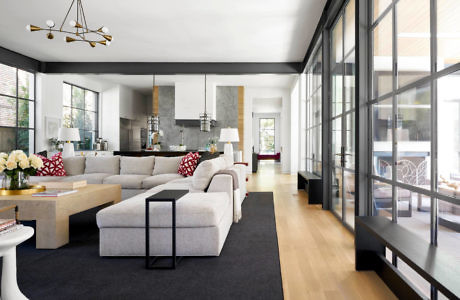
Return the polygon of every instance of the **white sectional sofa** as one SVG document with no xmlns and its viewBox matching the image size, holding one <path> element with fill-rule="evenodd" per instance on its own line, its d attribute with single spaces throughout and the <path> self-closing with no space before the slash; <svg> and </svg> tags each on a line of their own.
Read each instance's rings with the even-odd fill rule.
<svg viewBox="0 0 460 300">
<path fill-rule="evenodd" d="M 49 176 L 32 176 L 30 182 L 87 180 L 88 184 L 120 184 L 122 188 L 122 202 L 103 209 L 96 216 L 100 232 L 100 256 L 145 256 L 145 198 L 165 189 L 185 189 L 191 192 L 177 202 L 177 256 L 219 256 L 232 222 L 238 222 L 241 217 L 241 205 L 246 196 L 246 166 L 233 163 L 233 159 L 224 156 L 200 162 L 193 177 L 184 177 L 177 172 L 182 157 L 135 157 L 113 156 L 111 157 L 80 157 L 64 158 L 64 167 L 68 176 L 63 177 Z M 151 203 L 151 255 L 169 255 L 171 251 L 171 206 L 166 203 Z"/>
</svg>

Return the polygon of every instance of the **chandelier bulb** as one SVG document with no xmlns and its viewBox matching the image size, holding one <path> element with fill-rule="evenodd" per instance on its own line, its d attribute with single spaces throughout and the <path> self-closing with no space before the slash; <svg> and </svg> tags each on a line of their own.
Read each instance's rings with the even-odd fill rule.
<svg viewBox="0 0 460 300">
<path fill-rule="evenodd" d="M 102 27 L 101 31 L 106 34 L 109 33 L 109 29 L 108 28 L 104 26 L 105 27 Z"/>
<path fill-rule="evenodd" d="M 27 31 L 31 31 L 31 25 L 29 24 L 30 25 L 26 25 L 26 29 Z"/>
<path fill-rule="evenodd" d="M 71 20 L 70 22 L 69 20 L 69 25 L 72 27 L 76 27 L 77 22 L 75 20 Z"/>
<path fill-rule="evenodd" d="M 47 19 L 46 24 L 49 28 L 53 28 L 55 25 L 54 21 L 52 20 L 48 20 Z"/>
</svg>

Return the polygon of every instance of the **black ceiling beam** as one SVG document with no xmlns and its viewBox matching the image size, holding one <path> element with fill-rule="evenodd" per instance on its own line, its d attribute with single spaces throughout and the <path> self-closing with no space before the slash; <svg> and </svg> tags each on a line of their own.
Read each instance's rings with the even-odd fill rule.
<svg viewBox="0 0 460 300">
<path fill-rule="evenodd" d="M 183 62 L 179 63 L 161 63 L 139 62 L 46 62 L 42 72 L 47 73 L 103 74 L 118 74 L 135 75 L 158 74 L 162 75 L 185 74 L 198 74 L 202 73 L 213 74 L 235 75 L 240 74 L 299 74 L 301 63 L 298 62 L 290 63 L 192 63 Z"/>
<path fill-rule="evenodd" d="M 0 47 L 0 62 L 4 64 L 20 68 L 21 69 L 32 72 L 40 72 L 43 66 L 43 63 L 37 60 L 21 54 L 2 47 Z"/>
</svg>

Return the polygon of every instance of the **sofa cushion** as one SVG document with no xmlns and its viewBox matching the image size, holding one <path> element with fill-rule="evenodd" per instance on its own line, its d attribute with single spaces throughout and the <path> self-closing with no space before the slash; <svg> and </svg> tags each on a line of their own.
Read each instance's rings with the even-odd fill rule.
<svg viewBox="0 0 460 300">
<path fill-rule="evenodd" d="M 132 157 L 120 156 L 120 174 L 126 175 L 130 174 L 139 175 L 151 175 L 153 170 L 155 156 L 141 157 Z"/>
<path fill-rule="evenodd" d="M 86 180 L 88 184 L 101 184 L 103 183 L 103 179 L 107 177 L 112 176 L 112 174 L 102 173 L 92 173 L 90 174 L 85 174 L 70 176 L 63 178 L 63 181 L 73 181 Z"/>
<path fill-rule="evenodd" d="M 157 156 L 156 158 L 155 156 L 155 162 L 153 170 L 152 175 L 165 174 L 177 173 L 181 161 L 183 157 L 184 156 L 176 157 L 161 157 Z"/>
<path fill-rule="evenodd" d="M 132 175 L 115 175 L 107 177 L 103 180 L 104 185 L 105 184 L 120 184 L 122 187 L 122 189 L 141 189 L 142 187 L 142 181 L 149 176 L 145 175 L 134 175 L 130 174 Z"/>
<path fill-rule="evenodd" d="M 171 181 L 184 178 L 182 175 L 175 173 L 171 173 L 173 174 L 162 174 L 146 177 L 142 182 L 142 188 L 147 189 L 149 189 L 159 185 L 164 184 Z"/>
<path fill-rule="evenodd" d="M 176 202 L 176 227 L 208 227 L 217 226 L 227 209 L 232 209 L 231 202 L 227 193 L 191 193 L 187 194 Z M 145 198 L 150 195 L 143 193 L 132 198 L 103 209 L 97 213 L 97 223 L 100 229 L 109 227 L 116 228 L 130 227 L 139 228 L 144 228 L 145 224 Z M 171 227 L 171 203 L 150 202 L 150 227 L 165 228 Z"/>
<path fill-rule="evenodd" d="M 215 173 L 225 168 L 225 162 L 223 158 L 219 157 L 211 160 L 207 160 L 198 165 L 194 173 L 192 183 L 192 187 L 194 190 L 203 191 L 207 188 L 211 180 Z"/>
<path fill-rule="evenodd" d="M 85 174 L 97 173 L 120 174 L 120 156 L 104 157 L 97 156 L 95 157 L 87 157 L 85 167 Z"/>
<path fill-rule="evenodd" d="M 231 168 L 234 164 L 234 160 L 232 156 L 231 155 L 227 155 L 224 154 L 219 157 L 222 157 L 225 163 L 225 168 L 228 169 L 226 168 Z"/>
<path fill-rule="evenodd" d="M 85 169 L 85 164 L 86 158 L 83 156 L 75 156 L 73 157 L 69 157 L 63 158 L 64 168 L 66 172 L 67 176 L 79 175 L 84 173 Z"/>
</svg>

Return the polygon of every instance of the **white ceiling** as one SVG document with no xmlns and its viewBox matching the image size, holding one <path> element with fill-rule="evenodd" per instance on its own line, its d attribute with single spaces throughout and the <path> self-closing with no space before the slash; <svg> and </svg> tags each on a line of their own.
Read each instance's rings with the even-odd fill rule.
<svg viewBox="0 0 460 300">
<path fill-rule="evenodd" d="M 289 75 L 267 74 L 258 74 L 256 75 L 207 75 L 207 82 L 216 84 L 218 86 L 242 86 L 254 88 L 286 88 L 290 89 L 293 85 L 298 77 L 298 75 L 293 74 Z M 153 76 L 149 75 L 128 75 L 106 74 L 104 75 L 86 75 L 88 78 L 96 80 L 100 80 L 117 84 L 121 84 L 133 89 L 140 93 L 147 95 L 151 94 L 153 83 Z M 197 77 L 197 75 L 158 75 L 155 78 L 155 85 L 164 86 L 173 86 L 178 81 L 185 77 Z M 203 84 L 204 82 L 204 75 L 198 75 L 203 78 Z"/>
<path fill-rule="evenodd" d="M 63 34 L 56 33 L 54 40 L 47 40 L 44 32 L 29 32 L 24 29 L 27 24 L 45 27 L 45 20 L 52 19 L 59 26 L 72 0 L 0 0 L 0 46 L 43 61 L 57 61 L 181 62 L 297 62 L 302 61 L 324 7 L 326 0 L 173 0 L 166 1 L 154 0 L 103 0 L 83 1 L 86 18 L 90 27 L 96 29 L 102 25 L 107 26 L 114 37 L 113 43 L 107 48 L 101 45 L 93 49 L 84 43 L 66 44 L 63 40 Z M 69 19 L 75 19 L 73 12 Z"/>
</svg>

